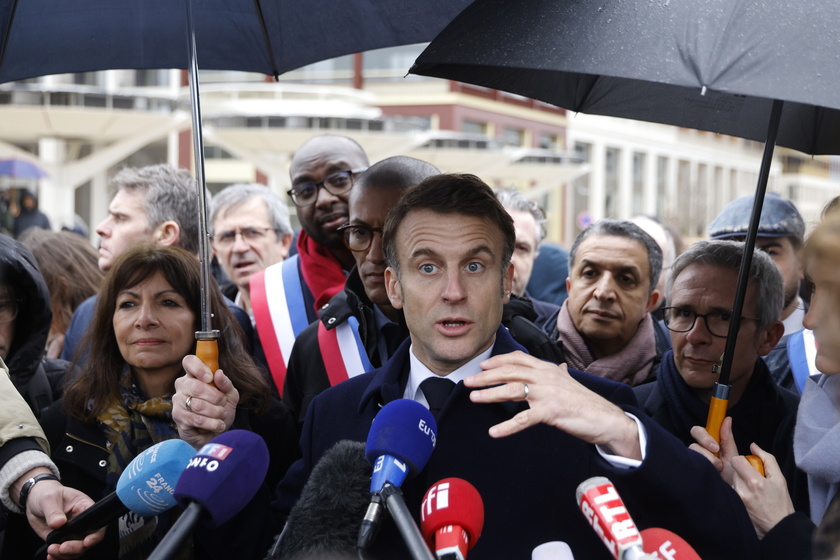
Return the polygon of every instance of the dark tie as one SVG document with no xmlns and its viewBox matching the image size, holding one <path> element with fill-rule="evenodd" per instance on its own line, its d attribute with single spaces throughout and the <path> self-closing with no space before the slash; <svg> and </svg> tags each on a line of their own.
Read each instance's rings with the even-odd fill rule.
<svg viewBox="0 0 840 560">
<path fill-rule="evenodd" d="M 455 387 L 455 383 L 447 379 L 434 376 L 426 379 L 419 385 L 424 394 L 429 404 L 429 409 L 436 420 L 440 411 L 452 391 Z"/>
</svg>

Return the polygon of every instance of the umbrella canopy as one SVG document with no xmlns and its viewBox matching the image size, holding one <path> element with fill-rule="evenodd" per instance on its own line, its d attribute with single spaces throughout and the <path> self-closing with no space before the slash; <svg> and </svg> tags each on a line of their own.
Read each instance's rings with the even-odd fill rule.
<svg viewBox="0 0 840 560">
<path fill-rule="evenodd" d="M 513 3 L 502 0 L 477 0 L 452 22 L 419 57 L 411 73 L 453 79 L 520 94 L 575 111 L 675 125 L 765 141 L 772 102 L 776 99 L 785 100 L 777 144 L 811 154 L 840 154 L 840 77 L 833 70 L 840 59 L 840 3 L 813 0 L 791 3 L 778 0 L 628 1 L 581 0 L 570 2 L 543 0 Z"/>
<path fill-rule="evenodd" d="M 14 158 L 10 159 L 0 160 L 0 176 L 7 177 L 27 179 L 38 179 L 48 177 L 48 174 L 37 165 L 27 160 Z"/>
<path fill-rule="evenodd" d="M 275 75 L 318 61 L 361 51 L 430 40 L 468 4 L 470 0 L 373 0 L 357 1 L 311 0 L 301 1 L 233 0 L 203 0 L 194 4 L 194 22 L 198 59 L 202 69 L 239 70 Z M 61 0 L 3 0 L 0 4 L 0 83 L 43 75 L 113 69 L 188 68 L 185 3 L 171 0 L 144 0 L 140 2 L 104 0 L 65 1 Z"/>
<path fill-rule="evenodd" d="M 477 0 L 454 20 L 420 56 L 410 72 L 464 81 L 535 98 L 575 111 L 670 124 L 766 141 L 746 243 L 754 246 L 775 143 L 811 154 L 840 153 L 840 77 L 834 70 L 840 57 L 840 3 L 817 0 L 803 0 L 794 4 L 780 0 L 581 0 L 571 1 L 535 0 L 525 3 L 510 3 L 504 0 Z M 727 406 L 730 375 L 753 253 L 746 250 L 741 266 L 725 352 L 707 423 L 708 432 L 719 440 L 719 431 Z"/>
</svg>

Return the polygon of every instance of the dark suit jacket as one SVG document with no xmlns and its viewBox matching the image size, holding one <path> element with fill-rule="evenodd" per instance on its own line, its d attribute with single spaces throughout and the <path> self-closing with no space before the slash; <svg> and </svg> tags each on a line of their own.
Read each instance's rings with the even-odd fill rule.
<svg viewBox="0 0 840 560">
<path fill-rule="evenodd" d="M 615 485 L 640 529 L 655 526 L 667 528 L 689 541 L 703 558 L 756 558 L 758 541 L 741 501 L 704 457 L 691 451 L 635 408 L 635 399 L 629 387 L 580 372 L 570 372 L 577 381 L 639 417 L 647 431 L 647 456 L 640 468 L 628 470 L 612 466 L 599 455 L 595 447 L 544 423 L 507 438 L 491 439 L 488 428 L 513 416 L 527 405 L 521 402 L 476 405 L 469 400 L 470 389 L 459 383 L 439 414 L 437 445 L 428 464 L 418 477 L 403 484 L 405 501 L 418 520 L 422 496 L 429 487 L 444 477 L 460 477 L 474 484 L 484 500 L 486 525 L 469 559 L 530 559 L 531 551 L 541 543 L 558 540 L 567 542 L 577 558 L 606 559 L 611 557 L 577 507 L 575 493 L 578 484 L 593 476 L 607 476 Z M 339 384 L 316 397 L 309 408 L 301 440 L 303 458 L 292 467 L 278 488 L 277 510 L 289 511 L 316 462 L 334 443 L 343 439 L 365 441 L 373 418 L 384 404 L 402 397 L 407 378 L 409 345 L 407 341 L 383 367 Z M 394 527 L 385 526 L 377 538 L 375 549 L 381 558 L 409 558 Z M 501 327 L 497 333 L 494 355 L 523 349 Z"/>
</svg>

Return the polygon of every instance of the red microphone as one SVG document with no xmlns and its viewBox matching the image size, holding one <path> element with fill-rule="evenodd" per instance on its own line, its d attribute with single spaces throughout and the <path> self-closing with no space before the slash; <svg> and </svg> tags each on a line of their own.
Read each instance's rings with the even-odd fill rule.
<svg viewBox="0 0 840 560">
<path fill-rule="evenodd" d="M 642 546 L 642 538 L 640 533 L 612 483 L 606 477 L 593 477 L 583 482 L 577 487 L 576 494 L 579 507 L 588 521 L 610 551 L 616 560 L 649 560 L 656 558 L 645 553 Z"/>
<path fill-rule="evenodd" d="M 421 532 L 435 554 L 438 560 L 465 560 L 468 550 L 472 549 L 479 537 L 484 524 L 484 506 L 481 496 L 472 484 L 460 478 L 446 478 L 433 485 L 426 493 L 423 499 L 421 514 Z"/>
<path fill-rule="evenodd" d="M 660 528 L 648 528 L 641 532 L 644 551 L 651 554 L 655 558 L 662 560 L 701 560 L 701 558 L 691 546 L 682 538 L 670 531 Z"/>
</svg>

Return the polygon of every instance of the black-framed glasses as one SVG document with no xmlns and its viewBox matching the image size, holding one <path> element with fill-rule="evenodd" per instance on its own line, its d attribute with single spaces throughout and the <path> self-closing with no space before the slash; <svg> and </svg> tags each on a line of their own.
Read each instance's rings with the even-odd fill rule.
<svg viewBox="0 0 840 560">
<path fill-rule="evenodd" d="M 295 205 L 301 207 L 308 206 L 314 203 L 317 199 L 319 189 L 323 188 L 333 195 L 341 195 L 349 192 L 353 185 L 355 180 L 355 176 L 365 171 L 368 168 L 360 168 L 342 171 L 328 176 L 322 181 L 317 183 L 313 182 L 305 182 L 294 185 L 288 192 Z"/>
<path fill-rule="evenodd" d="M 23 300 L 21 299 L 0 299 L 0 323 L 5 323 L 14 320 L 17 316 L 19 311 L 19 307 Z"/>
<path fill-rule="evenodd" d="M 218 233 L 213 236 L 211 240 L 214 246 L 220 249 L 228 248 L 234 244 L 237 235 L 241 235 L 244 241 L 251 243 L 258 241 L 265 237 L 269 231 L 279 231 L 279 228 L 269 227 L 244 227 Z"/>
<path fill-rule="evenodd" d="M 698 317 L 702 318 L 708 331 L 714 336 L 722 338 L 727 337 L 732 316 L 732 312 L 712 312 L 705 314 L 701 314 L 691 310 L 679 307 L 663 307 L 663 314 L 664 323 L 669 330 L 682 333 L 690 331 L 694 326 Z M 750 317 L 742 316 L 741 320 L 750 320 L 759 321 L 759 319 Z"/>
<path fill-rule="evenodd" d="M 383 228 L 372 228 L 366 225 L 346 224 L 336 229 L 342 234 L 342 238 L 346 247 L 353 252 L 362 252 L 368 250 L 372 243 L 375 232 L 376 233 L 382 234 Z"/>
</svg>

